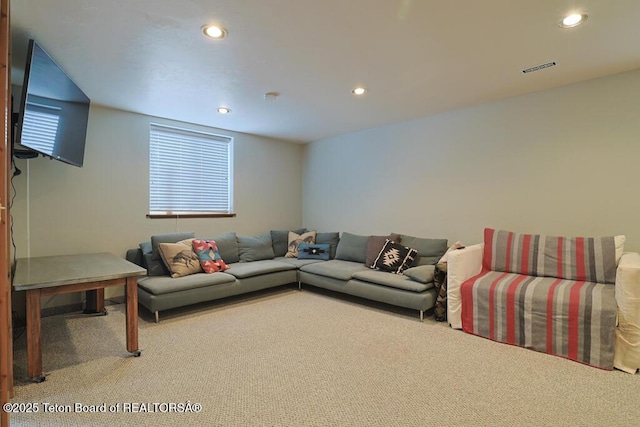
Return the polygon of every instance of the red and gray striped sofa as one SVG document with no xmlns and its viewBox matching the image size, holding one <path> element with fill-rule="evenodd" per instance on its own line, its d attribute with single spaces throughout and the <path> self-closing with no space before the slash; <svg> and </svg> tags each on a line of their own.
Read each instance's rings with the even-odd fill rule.
<svg viewBox="0 0 640 427">
<path fill-rule="evenodd" d="M 448 253 L 448 321 L 452 327 L 499 342 L 515 345 L 558 356 L 607 370 L 616 368 L 633 374 L 640 368 L 640 253 L 622 253 L 626 236 L 596 237 L 553 237 L 501 231 L 487 228 L 484 232 L 484 243 Z"/>
</svg>

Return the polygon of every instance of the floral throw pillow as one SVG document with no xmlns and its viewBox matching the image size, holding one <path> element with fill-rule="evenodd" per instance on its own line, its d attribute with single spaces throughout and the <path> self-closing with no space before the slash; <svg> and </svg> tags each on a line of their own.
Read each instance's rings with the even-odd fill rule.
<svg viewBox="0 0 640 427">
<path fill-rule="evenodd" d="M 226 270 L 229 268 L 225 262 L 222 259 L 220 255 L 215 240 L 207 240 L 193 239 L 193 249 L 199 260 L 201 266 L 205 273 L 213 273 Z"/>
</svg>

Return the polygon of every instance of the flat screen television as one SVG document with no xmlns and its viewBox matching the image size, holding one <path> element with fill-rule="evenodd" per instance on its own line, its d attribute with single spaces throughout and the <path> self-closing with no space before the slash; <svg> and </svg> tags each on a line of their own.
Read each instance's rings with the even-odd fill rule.
<svg viewBox="0 0 640 427">
<path fill-rule="evenodd" d="M 32 157 L 40 154 L 79 167 L 83 165 L 90 100 L 53 59 L 33 40 L 29 40 L 28 51 L 19 110 L 16 122 L 16 135 L 14 153 L 15 157 Z"/>
</svg>

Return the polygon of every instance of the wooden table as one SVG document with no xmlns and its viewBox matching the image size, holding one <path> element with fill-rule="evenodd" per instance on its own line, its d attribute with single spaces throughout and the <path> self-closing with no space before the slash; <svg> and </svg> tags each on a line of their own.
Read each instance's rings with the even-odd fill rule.
<svg viewBox="0 0 640 427">
<path fill-rule="evenodd" d="M 109 253 L 97 253 L 93 254 L 84 254 L 17 259 L 13 286 L 16 291 L 26 291 L 27 363 L 28 377 L 35 382 L 44 382 L 41 343 L 41 297 L 55 294 L 87 291 L 87 306 L 86 313 L 106 313 L 104 306 L 104 288 L 114 286 L 125 286 L 126 312 L 126 331 L 127 351 L 138 357 L 140 353 L 138 346 L 138 309 L 137 276 L 146 275 L 146 270 L 124 259 Z"/>
</svg>

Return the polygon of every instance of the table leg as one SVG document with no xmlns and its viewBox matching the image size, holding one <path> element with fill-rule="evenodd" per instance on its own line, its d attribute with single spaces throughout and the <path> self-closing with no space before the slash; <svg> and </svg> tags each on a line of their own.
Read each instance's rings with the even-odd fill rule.
<svg viewBox="0 0 640 427">
<path fill-rule="evenodd" d="M 43 373 L 41 341 L 41 312 L 40 289 L 26 291 L 26 313 L 27 317 L 26 321 L 27 335 L 27 367 L 28 377 L 35 382 L 41 382 L 45 380 Z"/>
<path fill-rule="evenodd" d="M 133 353 L 135 357 L 141 356 L 138 346 L 138 304 L 137 281 L 137 277 L 126 277 L 126 327 L 127 347 L 127 351 Z"/>
<path fill-rule="evenodd" d="M 101 288 L 93 290 L 86 290 L 86 307 L 84 311 L 85 314 L 101 313 L 105 315 L 107 314 L 107 310 L 105 309 L 104 294 L 104 288 Z"/>
</svg>

